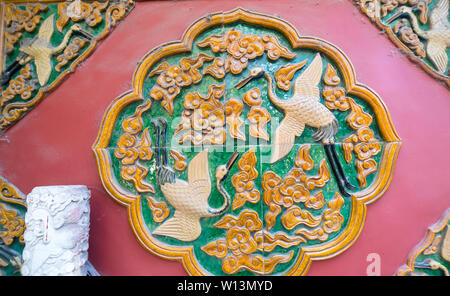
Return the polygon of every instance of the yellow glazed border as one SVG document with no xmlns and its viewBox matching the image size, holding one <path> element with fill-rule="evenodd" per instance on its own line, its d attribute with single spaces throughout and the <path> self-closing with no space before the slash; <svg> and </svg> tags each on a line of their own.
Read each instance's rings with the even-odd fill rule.
<svg viewBox="0 0 450 296">
<path fill-rule="evenodd" d="M 4 67 L 4 59 L 5 55 L 4 50 L 4 24 L 5 22 L 4 21 L 0 21 L 0 72 L 3 71 Z M 4 20 L 5 18 L 5 6 L 4 2 L 0 0 L 0 20 Z"/>
<path fill-rule="evenodd" d="M 312 260 L 323 260 L 336 256 L 351 246 L 359 235 L 363 227 L 366 213 L 366 205 L 378 199 L 386 190 L 391 182 L 397 157 L 401 144 L 399 136 L 395 130 L 387 108 L 377 94 L 369 88 L 357 82 L 354 68 L 344 53 L 333 45 L 318 38 L 301 36 L 293 26 L 279 18 L 253 12 L 241 8 L 237 8 L 228 12 L 211 14 L 196 21 L 186 30 L 180 41 L 166 43 L 146 54 L 139 64 L 133 76 L 132 83 L 132 89 L 115 99 L 108 108 L 103 118 L 98 136 L 92 148 L 97 161 L 101 180 L 107 192 L 118 202 L 127 207 L 128 211 L 129 222 L 140 244 L 149 251 L 163 258 L 174 260 L 180 260 L 188 273 L 192 275 L 209 275 L 198 263 L 195 258 L 192 247 L 174 247 L 159 243 L 148 231 L 141 215 L 140 202 L 140 196 L 123 191 L 115 180 L 110 171 L 111 163 L 107 148 L 118 116 L 123 109 L 131 103 L 143 99 L 143 86 L 146 75 L 153 66 L 164 57 L 180 53 L 191 51 L 194 39 L 202 32 L 213 26 L 241 21 L 270 28 L 282 32 L 294 48 L 310 48 L 323 52 L 336 63 L 343 76 L 348 93 L 357 96 L 370 104 L 374 111 L 383 139 L 387 142 L 380 163 L 380 167 L 373 183 L 370 187 L 352 197 L 352 213 L 346 229 L 330 242 L 316 246 L 303 248 L 292 268 L 288 271 L 288 275 L 304 275 L 308 270 Z"/>
<path fill-rule="evenodd" d="M 26 197 L 27 196 L 20 191 L 20 190 L 7 180 L 4 177 L 0 176 L 0 202 L 15 204 L 22 206 L 26 208 L 27 208 Z"/>
</svg>

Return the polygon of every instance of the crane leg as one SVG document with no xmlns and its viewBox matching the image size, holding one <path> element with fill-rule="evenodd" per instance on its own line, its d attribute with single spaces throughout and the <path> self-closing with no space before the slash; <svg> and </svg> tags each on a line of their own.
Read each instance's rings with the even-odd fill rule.
<svg viewBox="0 0 450 296">
<path fill-rule="evenodd" d="M 160 183 L 160 179 L 159 179 L 161 167 L 160 154 L 161 156 L 160 134 L 161 134 L 160 130 L 161 130 L 159 123 L 160 122 L 156 119 L 155 119 L 151 121 L 151 124 L 153 124 L 155 129 L 154 128 L 154 133 L 156 137 L 155 151 L 156 157 L 156 163 L 157 167 L 156 174 L 156 180 L 159 185 Z"/>
<path fill-rule="evenodd" d="M 334 144 L 330 144 L 332 155 L 335 162 L 337 166 L 338 171 L 343 181 L 346 188 L 350 190 L 354 190 L 358 189 L 349 182 L 349 178 L 347 177 L 346 176 L 340 161 L 339 160 L 337 154 L 336 149 Z"/>
<path fill-rule="evenodd" d="M 21 63 L 20 65 L 19 61 L 15 61 L 6 68 L 1 74 L 0 78 L 0 82 L 2 87 L 8 84 L 8 83 L 11 79 L 12 75 L 21 67 Z"/>
<path fill-rule="evenodd" d="M 338 169 L 338 166 L 333 156 L 332 148 L 330 147 L 334 144 L 324 144 L 324 149 L 328 159 L 331 165 L 333 176 L 334 174 L 339 190 L 343 196 L 348 197 L 352 196 L 346 191 L 345 186 L 344 178 L 340 175 L 340 173 Z"/>
<path fill-rule="evenodd" d="M 21 267 L 21 256 L 19 253 L 12 249 L 8 248 L 2 244 L 0 244 L 0 257 L 1 257 L 10 262 L 14 268 L 14 273 L 19 272 Z"/>
<path fill-rule="evenodd" d="M 162 139 L 162 142 L 159 148 L 160 149 L 161 159 L 161 165 L 159 175 L 159 180 L 161 185 L 165 184 L 166 183 L 174 183 L 175 181 L 175 175 L 174 171 L 168 166 L 167 142 L 167 128 L 168 124 L 166 119 L 162 117 L 158 118 L 160 128 L 159 133 L 160 131 L 160 139 Z"/>
<path fill-rule="evenodd" d="M 22 52 L 20 52 L 18 56 L 14 62 L 12 63 L 1 73 L 0 78 L 0 83 L 1 87 L 2 87 L 8 84 L 8 83 L 11 79 L 12 75 L 24 65 L 32 60 L 32 57 Z"/>
<path fill-rule="evenodd" d="M 168 124 L 166 119 L 161 117 L 158 118 L 161 126 L 161 137 L 162 141 L 161 145 L 162 153 L 162 164 L 163 166 L 167 166 L 168 162 L 167 147 L 166 143 L 167 141 L 167 126 Z"/>
</svg>

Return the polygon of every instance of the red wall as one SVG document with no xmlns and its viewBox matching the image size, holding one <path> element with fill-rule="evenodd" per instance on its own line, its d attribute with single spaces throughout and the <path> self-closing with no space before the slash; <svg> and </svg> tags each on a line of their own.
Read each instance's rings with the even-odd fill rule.
<svg viewBox="0 0 450 296">
<path fill-rule="evenodd" d="M 197 19 L 209 13 L 230 10 L 238 6 L 259 12 L 279 16 L 294 25 L 302 35 L 316 36 L 334 44 L 344 51 L 353 63 L 359 81 L 373 88 L 386 103 L 403 143 L 391 186 L 382 198 L 369 206 L 364 228 L 359 238 L 348 250 L 332 259 L 312 263 L 308 275 L 365 275 L 368 264 L 366 260 L 368 254 L 377 253 L 381 256 L 381 275 L 392 275 L 400 265 L 405 264 L 408 253 L 424 237 L 427 227 L 436 222 L 450 205 L 449 165 L 450 161 L 450 98 L 448 89 L 407 59 L 350 1 L 287 0 L 269 1 L 161 1 L 139 2 L 131 13 L 74 73 L 24 118 L 0 137 L 0 174 L 27 194 L 36 186 L 51 185 L 86 184 L 92 192 L 89 259 L 102 275 L 186 275 L 181 263 L 164 260 L 146 251 L 137 241 L 128 223 L 126 209 L 112 200 L 105 192 L 100 181 L 91 147 L 96 137 L 103 114 L 112 100 L 129 88 L 136 63 L 151 49 L 165 42 L 180 39 L 185 29 Z"/>
</svg>

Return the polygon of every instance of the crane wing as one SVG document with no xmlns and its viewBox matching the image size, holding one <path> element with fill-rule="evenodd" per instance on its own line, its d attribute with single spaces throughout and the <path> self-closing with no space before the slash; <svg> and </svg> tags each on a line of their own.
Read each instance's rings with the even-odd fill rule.
<svg viewBox="0 0 450 296">
<path fill-rule="evenodd" d="M 440 73 L 445 73 L 445 72 L 447 68 L 448 61 L 448 57 L 446 51 L 446 44 L 438 41 L 437 42 L 430 39 L 427 44 L 426 48 L 428 56 L 432 61 Z"/>
<path fill-rule="evenodd" d="M 173 217 L 165 221 L 158 227 L 153 231 L 153 234 L 169 236 L 177 239 L 183 241 L 192 241 L 198 238 L 201 233 L 201 226 L 199 217 L 194 217 L 187 215 L 184 213 L 176 210 Z"/>
<path fill-rule="evenodd" d="M 282 158 L 290 152 L 293 146 L 295 141 L 295 137 L 301 135 L 304 129 L 305 125 L 294 117 L 287 114 L 282 121 L 276 131 L 274 141 L 272 145 L 272 150 L 271 163 L 275 162 Z"/>
<path fill-rule="evenodd" d="M 194 157 L 189 164 L 188 169 L 188 180 L 189 184 L 192 184 L 198 181 L 205 181 L 209 184 L 210 184 L 210 180 L 208 164 L 208 150 L 203 150 Z"/>
<path fill-rule="evenodd" d="M 432 28 L 436 28 L 440 27 L 445 28 L 447 23 L 448 23 L 447 19 L 449 11 L 449 0 L 440 0 L 430 14 L 430 24 Z"/>
<path fill-rule="evenodd" d="M 299 96 L 303 96 L 319 100 L 320 94 L 318 85 L 320 81 L 323 72 L 322 61 L 320 54 L 317 54 L 311 63 L 295 81 L 294 90 L 294 94 Z"/>
<path fill-rule="evenodd" d="M 50 16 L 45 20 L 42 23 L 38 33 L 39 38 L 44 40 L 49 43 L 54 31 L 54 16 L 53 14 Z"/>
<path fill-rule="evenodd" d="M 47 54 L 42 54 L 41 56 L 37 57 L 35 57 L 34 61 L 36 66 L 36 70 L 38 78 L 38 80 L 41 86 L 45 85 L 48 81 L 51 73 L 52 72 L 51 57 L 46 55 Z"/>
</svg>

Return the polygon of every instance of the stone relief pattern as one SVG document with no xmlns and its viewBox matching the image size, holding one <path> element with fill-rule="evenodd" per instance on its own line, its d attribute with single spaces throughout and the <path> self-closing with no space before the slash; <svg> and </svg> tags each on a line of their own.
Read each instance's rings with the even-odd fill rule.
<svg viewBox="0 0 450 296">
<path fill-rule="evenodd" d="M 27 276 L 33 275 L 48 276 L 68 275 L 81 276 L 86 275 L 86 265 L 88 257 L 90 216 L 90 209 L 89 204 L 90 192 L 85 185 L 78 186 L 57 186 L 35 187 L 27 197 L 28 208 L 24 218 L 27 228 L 24 233 L 25 247 L 23 251 L 23 258 L 22 275 Z"/>
</svg>

